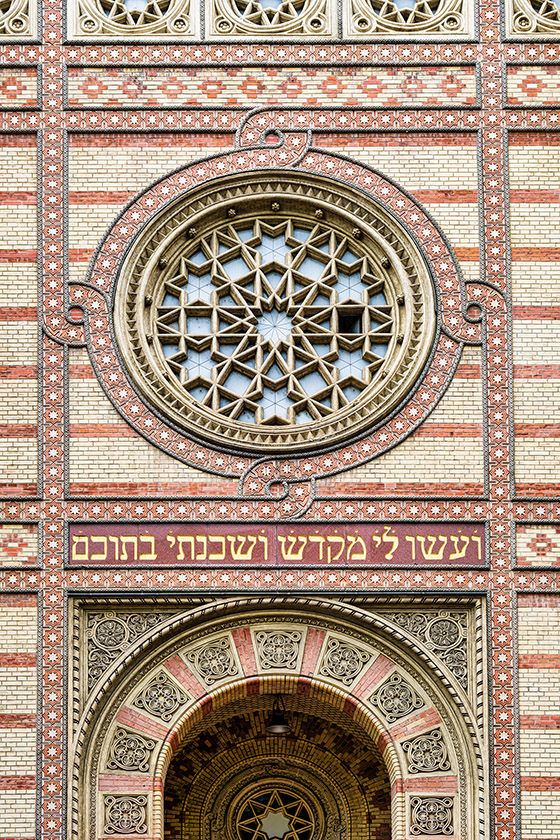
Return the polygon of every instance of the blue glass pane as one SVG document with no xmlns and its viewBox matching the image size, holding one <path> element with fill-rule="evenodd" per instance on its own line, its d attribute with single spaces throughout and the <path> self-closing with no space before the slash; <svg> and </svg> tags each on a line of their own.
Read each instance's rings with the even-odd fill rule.
<svg viewBox="0 0 560 840">
<path fill-rule="evenodd" d="M 266 273 L 266 279 L 273 289 L 276 289 L 279 284 L 285 275 L 276 271 L 270 271 Z"/>
<path fill-rule="evenodd" d="M 384 357 L 387 353 L 388 345 L 386 344 L 375 344 L 371 346 L 371 351 L 380 357 Z"/>
<path fill-rule="evenodd" d="M 246 242 L 254 236 L 254 232 L 252 227 L 250 228 L 236 231 L 237 235 L 242 242 Z"/>
<path fill-rule="evenodd" d="M 163 303 L 162 301 L 162 306 L 167 307 L 174 307 L 179 305 L 179 298 L 169 293 L 167 293 L 164 298 Z"/>
<path fill-rule="evenodd" d="M 308 239 L 310 232 L 309 230 L 297 227 L 293 227 L 293 237 L 297 239 L 302 242 L 304 242 Z"/>
<path fill-rule="evenodd" d="M 298 380 L 308 395 L 314 394 L 324 389 L 326 383 L 318 372 L 315 371 L 300 378 Z"/>
<path fill-rule="evenodd" d="M 207 261 L 207 257 L 204 254 L 202 250 L 199 250 L 188 258 L 190 261 L 197 265 L 201 265 Z"/>
<path fill-rule="evenodd" d="M 285 234 L 276 237 L 272 237 L 263 233 L 261 245 L 257 247 L 262 256 L 262 264 L 273 260 L 284 263 L 287 255 L 290 251 L 291 247 L 285 243 Z"/>
<path fill-rule="evenodd" d="M 292 328 L 292 321 L 285 313 L 274 310 L 271 312 L 266 312 L 258 319 L 257 326 L 258 331 L 265 339 L 275 343 L 280 341 L 284 341 L 290 335 Z"/>
<path fill-rule="evenodd" d="M 210 348 L 203 350 L 198 353 L 189 347 L 188 356 L 181 364 L 187 369 L 189 374 L 189 378 L 193 378 L 200 376 L 210 379 L 213 366 L 213 362 L 211 358 L 211 352 Z"/>
<path fill-rule="evenodd" d="M 227 273 L 231 280 L 236 280 L 244 276 L 248 272 L 248 267 L 244 260 L 240 257 L 236 257 L 222 264 Z"/>
<path fill-rule="evenodd" d="M 370 297 L 369 300 L 370 304 L 376 306 L 387 306 L 387 301 L 385 296 L 383 293 L 379 293 Z"/>
<path fill-rule="evenodd" d="M 349 249 L 347 249 L 344 254 L 340 259 L 344 262 L 348 264 L 352 264 L 359 258 L 354 252 Z"/>
<path fill-rule="evenodd" d="M 210 316 L 189 316 L 187 320 L 187 334 L 194 335 L 206 335 L 212 332 L 211 320 Z"/>
<path fill-rule="evenodd" d="M 225 382 L 225 386 L 227 389 L 240 396 L 245 393 L 245 392 L 253 380 L 251 378 L 238 371 L 232 371 Z"/>
<path fill-rule="evenodd" d="M 179 349 L 178 344 L 163 344 L 162 347 L 165 358 L 169 358 L 178 353 Z"/>
<path fill-rule="evenodd" d="M 303 261 L 297 270 L 302 274 L 312 279 L 319 279 L 323 273 L 326 267 L 323 263 L 313 258 L 308 256 Z"/>
<path fill-rule="evenodd" d="M 284 417 L 287 416 L 287 412 L 292 403 L 284 390 L 274 391 L 268 389 L 264 389 L 263 396 L 261 403 L 263 409 L 264 417 L 267 418 L 277 415 Z"/>
<path fill-rule="evenodd" d="M 338 355 L 338 360 L 336 364 L 340 372 L 342 378 L 347 376 L 354 375 L 361 379 L 362 373 L 369 365 L 369 363 L 363 359 L 361 351 L 357 351 L 351 352 L 340 348 Z"/>
</svg>

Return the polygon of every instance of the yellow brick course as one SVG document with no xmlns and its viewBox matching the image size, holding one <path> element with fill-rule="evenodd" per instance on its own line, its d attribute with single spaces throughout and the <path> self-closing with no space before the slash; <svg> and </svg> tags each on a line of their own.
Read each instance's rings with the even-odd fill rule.
<svg viewBox="0 0 560 840">
<path fill-rule="evenodd" d="M 518 614 L 518 646 L 519 654 L 557 654 L 560 649 L 560 604 L 557 608 L 549 606 L 545 608 L 526 607 L 520 606 Z"/>
<path fill-rule="evenodd" d="M 0 364 L 23 365 L 37 365 L 37 347 L 38 330 L 36 322 L 4 322 L 0 324 Z"/>
<path fill-rule="evenodd" d="M 520 734 L 520 771 L 522 776 L 560 776 L 560 731 L 545 731 L 521 729 Z"/>
<path fill-rule="evenodd" d="M 557 350 L 560 340 L 560 321 L 548 320 L 539 320 L 537 321 L 516 321 L 513 326 L 513 351 L 515 364 L 530 365 L 557 364 L 558 360 L 558 354 Z"/>
<path fill-rule="evenodd" d="M 7 714 L 34 714 L 37 710 L 37 675 L 36 668 L 20 666 L 16 668 L 10 667 L 0 667 L 0 713 Z"/>
<path fill-rule="evenodd" d="M 519 669 L 519 711 L 521 715 L 529 715 L 534 716 L 556 714 L 558 710 L 558 698 L 560 694 L 560 673 L 559 669 L 538 668 L 540 669 Z"/>
<path fill-rule="evenodd" d="M 551 189 L 551 173 L 560 171 L 560 146 L 540 146 L 531 144 L 527 146 L 510 146 L 508 151 L 509 165 L 509 184 L 511 189 L 527 189 L 530 184 L 530 189 Z"/>
<path fill-rule="evenodd" d="M 33 775 L 36 771 L 36 760 L 37 738 L 36 730 L 32 728 L 27 729 L 17 728 L 4 729 L 0 727 L 0 775 Z"/>
<path fill-rule="evenodd" d="M 18 423 L 37 424 L 37 382 L 32 380 L 0 380 L 0 403 L 2 407 L 2 423 Z"/>
<path fill-rule="evenodd" d="M 13 192 L 36 191 L 37 187 L 37 150 L 29 147 L 13 147 L 0 147 L 0 190 Z"/>
<path fill-rule="evenodd" d="M 0 524 L 0 567 L 6 567 L 35 564 L 38 558 L 38 534 L 37 525 L 10 523 Z M 4 633 L 0 638 L 7 640 L 8 636 Z M 2 613 L 0 613 L 0 625 L 2 622 Z M 8 619 L 9 627 L 12 624 Z"/>
<path fill-rule="evenodd" d="M 516 423 L 557 423 L 560 416 L 560 383 L 557 379 L 527 380 L 517 379 L 514 383 L 514 415 Z"/>
<path fill-rule="evenodd" d="M 3 606 L 0 598 L 0 638 L 2 642 L 2 651 L 6 653 L 11 652 L 29 653 L 37 651 L 37 609 L 33 606 Z"/>
<path fill-rule="evenodd" d="M 35 263 L 0 263 L 0 306 L 9 306 L 32 307 L 37 306 L 37 269 Z"/>
<path fill-rule="evenodd" d="M 0 483 L 18 484 L 22 482 L 32 482 L 37 480 L 37 439 L 18 438 L 0 440 Z"/>
<path fill-rule="evenodd" d="M 0 790 L 0 836 L 13 838 L 26 837 L 35 833 L 35 817 L 36 797 L 35 792 L 24 790 Z"/>
<path fill-rule="evenodd" d="M 512 280 L 512 301 L 514 306 L 523 306 L 540 305 L 545 306 L 560 305 L 560 262 L 520 262 L 512 262 L 511 276 Z"/>
<path fill-rule="evenodd" d="M 558 240 L 557 234 L 560 223 L 560 203 L 536 203 L 525 202 L 521 204 L 511 204 L 510 209 L 511 248 L 521 247 L 542 248 L 553 246 Z"/>
<path fill-rule="evenodd" d="M 0 240 L 3 248 L 9 248 L 18 250 L 37 249 L 37 212 L 35 206 L 30 205 L 22 206 L 11 205 L 0 207 Z"/>
<path fill-rule="evenodd" d="M 546 840 L 560 837 L 560 791 L 521 791 L 521 820 L 523 840 Z"/>
<path fill-rule="evenodd" d="M 546 439 L 517 438 L 515 452 L 515 476 L 517 481 L 523 483 L 531 483 L 540 482 L 548 484 L 560 482 L 560 439 Z"/>
</svg>

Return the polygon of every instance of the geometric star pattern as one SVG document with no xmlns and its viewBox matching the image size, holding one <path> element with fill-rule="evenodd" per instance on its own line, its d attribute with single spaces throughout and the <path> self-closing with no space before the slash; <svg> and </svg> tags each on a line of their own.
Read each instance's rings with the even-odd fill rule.
<svg viewBox="0 0 560 840">
<path fill-rule="evenodd" d="M 155 333 L 168 369 L 192 399 L 220 414 L 244 424 L 290 425 L 315 422 L 353 402 L 379 373 L 393 335 L 394 316 L 385 285 L 384 274 L 374 257 L 351 238 L 322 224 L 284 218 L 277 223 L 269 219 L 227 224 L 189 245 L 166 272 L 156 303 Z"/>
<path fill-rule="evenodd" d="M 240 840 L 311 840 L 314 830 L 314 822 L 309 808 L 302 798 L 282 789 L 274 788 L 252 796 L 247 800 L 237 819 L 237 833 Z"/>
</svg>

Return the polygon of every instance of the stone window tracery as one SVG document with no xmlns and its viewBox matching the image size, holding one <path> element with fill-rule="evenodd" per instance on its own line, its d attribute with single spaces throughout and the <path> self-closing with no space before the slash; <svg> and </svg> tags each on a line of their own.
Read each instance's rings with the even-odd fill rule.
<svg viewBox="0 0 560 840">
<path fill-rule="evenodd" d="M 331 183 L 317 183 L 292 173 L 278 177 L 272 185 L 260 176 L 222 189 L 211 183 L 199 197 L 177 204 L 171 213 L 154 219 L 125 269 L 117 292 L 116 325 L 121 348 L 134 379 L 151 402 L 176 422 L 215 442 L 232 443 L 251 449 L 293 450 L 312 442 L 333 443 L 382 417 L 408 390 L 428 355 L 434 331 L 434 300 L 431 282 L 422 259 L 402 229 L 362 199 L 330 190 Z"/>
<path fill-rule="evenodd" d="M 213 0 L 210 10 L 209 21 L 209 34 L 216 36 L 291 36 L 296 35 L 303 36 L 336 35 L 336 7 L 331 0 Z"/>
<path fill-rule="evenodd" d="M 7 40 L 25 36 L 32 36 L 36 35 L 36 7 L 34 2 L 29 0 L 0 0 L 0 40 Z"/>
<path fill-rule="evenodd" d="M 509 0 L 507 9 L 508 27 L 508 34 L 519 37 L 525 35 L 529 37 L 560 37 L 560 9 L 554 0 Z"/>
<path fill-rule="evenodd" d="M 168 36 L 173 37 L 195 34 L 194 5 L 191 10 L 191 0 L 76 0 L 73 10 L 75 18 L 71 23 L 73 35 L 77 37 L 97 36 L 130 37 Z"/>
<path fill-rule="evenodd" d="M 348 33 L 354 36 L 377 37 L 385 35 L 410 37 L 415 35 L 438 34 L 468 34 L 472 32 L 472 10 L 466 0 L 353 0 L 348 6 L 349 10 L 347 26 Z"/>
</svg>

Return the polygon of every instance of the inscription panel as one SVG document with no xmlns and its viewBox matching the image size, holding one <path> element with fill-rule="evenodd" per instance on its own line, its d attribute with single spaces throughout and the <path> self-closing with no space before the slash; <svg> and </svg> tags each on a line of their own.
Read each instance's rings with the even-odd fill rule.
<svg viewBox="0 0 560 840">
<path fill-rule="evenodd" d="M 403 566 L 450 565 L 482 566 L 485 562 L 484 524 L 448 523 L 395 523 L 325 524 L 321 523 L 277 524 L 200 523 L 73 523 L 69 525 L 68 561 L 71 566 L 196 566 L 202 565 L 285 566 L 331 565 L 336 566 L 390 565 Z"/>
</svg>

